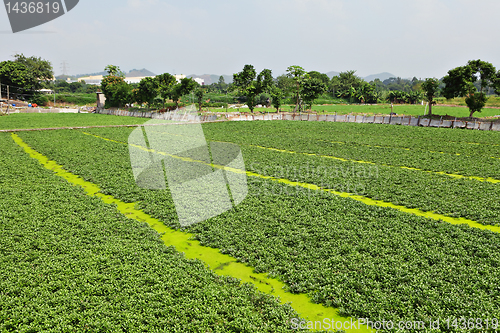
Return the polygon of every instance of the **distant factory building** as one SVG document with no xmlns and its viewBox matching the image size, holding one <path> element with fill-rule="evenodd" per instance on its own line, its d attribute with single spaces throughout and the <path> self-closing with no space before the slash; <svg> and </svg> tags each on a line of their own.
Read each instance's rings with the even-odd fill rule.
<svg viewBox="0 0 500 333">
<path fill-rule="evenodd" d="M 92 76 L 82 77 L 78 78 L 78 82 L 86 81 L 85 82 L 86 84 L 93 85 L 100 85 L 103 78 L 103 75 L 95 75 L 97 76 Z"/>
<path fill-rule="evenodd" d="M 204 79 L 200 78 L 194 78 L 192 79 L 200 85 L 204 85 Z"/>
</svg>

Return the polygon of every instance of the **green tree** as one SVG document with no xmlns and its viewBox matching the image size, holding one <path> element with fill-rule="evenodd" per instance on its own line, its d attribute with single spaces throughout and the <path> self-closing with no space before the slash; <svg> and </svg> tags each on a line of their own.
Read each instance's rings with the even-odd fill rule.
<svg viewBox="0 0 500 333">
<path fill-rule="evenodd" d="M 410 104 L 415 104 L 420 100 L 422 99 L 422 92 L 420 91 L 411 91 L 407 93 L 407 102 Z"/>
<path fill-rule="evenodd" d="M 106 98 L 106 107 L 121 107 L 133 100 L 132 91 L 132 87 L 124 80 L 124 76 L 120 76 L 121 71 L 120 71 L 118 66 L 108 65 L 105 69 L 109 74 L 106 76 L 104 76 L 101 82 L 101 89 L 104 94 Z"/>
<path fill-rule="evenodd" d="M 317 79 L 321 81 L 327 86 L 330 84 L 330 78 L 326 74 L 318 72 L 319 71 L 310 71 L 308 73 L 311 78 Z"/>
<path fill-rule="evenodd" d="M 44 82 L 52 79 L 53 75 L 52 66 L 48 61 L 35 57 L 26 57 L 22 54 L 15 54 L 15 61 L 6 61 L 0 62 L 0 82 L 4 85 L 9 85 L 9 91 L 15 99 L 19 96 L 29 96 L 29 98 L 34 99 L 40 94 L 38 90 L 42 89 Z"/>
<path fill-rule="evenodd" d="M 172 90 L 171 96 L 176 105 L 176 108 L 178 108 L 178 102 L 181 97 L 188 94 L 195 89 L 199 85 L 197 82 L 190 78 L 184 78 L 180 80 L 180 82 L 173 87 Z"/>
<path fill-rule="evenodd" d="M 85 90 L 84 84 L 83 84 L 80 82 L 73 82 L 69 84 L 69 88 L 72 93 L 82 92 L 86 91 Z"/>
<path fill-rule="evenodd" d="M 276 85 L 275 85 L 270 88 L 271 101 L 272 104 L 276 109 L 279 114 L 279 109 L 282 105 L 283 104 L 284 94 L 282 90 Z"/>
<path fill-rule="evenodd" d="M 280 89 L 281 89 L 285 96 L 291 91 L 294 85 L 294 83 L 293 79 L 284 74 L 279 76 L 278 76 L 275 81 L 276 86 Z"/>
<path fill-rule="evenodd" d="M 28 70 L 30 74 L 30 78 L 31 86 L 27 89 L 38 90 L 42 88 L 42 82 L 49 81 L 53 79 L 53 70 L 52 66 L 50 62 L 39 57 L 32 56 L 30 57 L 26 57 L 21 53 L 14 56 L 16 63 L 23 64 Z"/>
<path fill-rule="evenodd" d="M 135 95 L 136 102 L 141 103 L 147 103 L 149 108 L 153 105 L 154 99 L 158 96 L 159 90 L 159 82 L 156 78 L 150 77 L 146 77 L 141 80 L 137 89 Z"/>
<path fill-rule="evenodd" d="M 55 84 L 55 91 L 58 93 L 69 93 L 71 92 L 70 85 L 66 80 L 57 80 Z"/>
<path fill-rule="evenodd" d="M 121 71 L 119 67 L 114 65 L 107 65 L 105 68 L 105 70 L 108 74 L 110 76 L 125 77 L 125 73 Z"/>
<path fill-rule="evenodd" d="M 365 81 L 362 81 L 359 86 L 357 90 L 355 92 L 354 97 L 358 99 L 361 103 L 377 103 L 378 95 L 376 92 L 376 89 L 375 84 L 371 84 Z"/>
<path fill-rule="evenodd" d="M 384 83 L 378 78 L 377 78 L 373 81 L 369 83 L 372 84 L 375 86 L 375 91 L 378 93 L 382 93 L 388 90 L 388 89 Z"/>
<path fill-rule="evenodd" d="M 302 86 L 303 82 L 308 76 L 304 69 L 302 67 L 295 65 L 287 67 L 287 76 L 293 80 L 293 84 L 291 90 L 293 97 L 295 101 L 295 110 L 301 111 L 301 107 L 302 103 L 301 94 Z"/>
<path fill-rule="evenodd" d="M 10 88 L 9 91 L 15 98 L 17 94 L 21 94 L 27 92 L 32 93 L 32 91 L 27 89 L 31 84 L 31 77 L 29 72 L 25 65 L 11 61 L 5 61 L 0 63 L 0 81 L 4 86 L 9 84 Z"/>
<path fill-rule="evenodd" d="M 471 60 L 466 65 L 449 70 L 447 75 L 442 79 L 445 86 L 443 90 L 443 95 L 448 99 L 456 97 L 465 97 L 465 101 L 470 110 L 470 117 L 472 117 L 475 112 L 480 112 L 486 103 L 487 100 L 486 93 L 489 87 L 496 87 L 497 76 L 495 67 L 490 63 L 479 60 Z M 479 88 L 474 84 L 478 82 Z"/>
<path fill-rule="evenodd" d="M 302 81 L 302 85 L 301 94 L 306 105 L 311 109 L 315 99 L 316 99 L 327 90 L 327 86 L 321 79 L 309 77 Z"/>
<path fill-rule="evenodd" d="M 175 86 L 177 82 L 174 76 L 168 73 L 164 73 L 164 74 L 157 75 L 155 78 L 158 84 L 158 91 L 163 102 L 163 108 L 165 108 L 165 101 L 168 99 L 172 98 L 173 91 L 173 87 Z"/>
<path fill-rule="evenodd" d="M 435 78 L 426 78 L 424 82 L 420 85 L 423 91 L 425 100 L 429 103 L 429 115 L 432 115 L 432 105 L 437 104 L 434 100 L 438 92 L 439 88 L 439 80 Z"/>
<path fill-rule="evenodd" d="M 199 86 L 195 88 L 194 92 L 199 108 L 199 112 L 202 112 L 203 97 L 204 97 L 205 92 L 203 88 L 204 87 Z"/>
<path fill-rule="evenodd" d="M 88 94 L 97 93 L 95 92 L 100 91 L 100 86 L 98 85 L 97 85 L 90 84 L 86 85 L 86 91 L 84 91 Z"/>
<path fill-rule="evenodd" d="M 400 90 L 392 90 L 388 92 L 387 98 L 390 103 L 405 103 L 408 99 L 408 93 L 404 91 Z"/>
<path fill-rule="evenodd" d="M 223 76 L 221 75 L 219 78 L 217 85 L 217 86 L 220 91 L 225 93 L 227 91 L 228 87 L 228 86 L 225 82 L 225 80 Z"/>
<path fill-rule="evenodd" d="M 256 76 L 256 72 L 253 65 L 245 65 L 242 71 L 233 75 L 233 83 L 234 89 L 238 91 L 241 95 L 246 97 L 246 103 L 252 113 L 256 104 L 256 97 L 267 91 L 271 86 L 273 82 L 272 73 L 270 69 L 265 69 Z"/>
<path fill-rule="evenodd" d="M 341 72 L 338 76 L 334 76 L 331 81 L 331 85 L 334 91 L 335 96 L 339 98 L 350 98 L 352 103 L 352 97 L 356 98 L 356 92 L 360 87 L 364 81 L 359 77 L 355 75 L 356 71 L 352 70 L 351 71 Z"/>
</svg>

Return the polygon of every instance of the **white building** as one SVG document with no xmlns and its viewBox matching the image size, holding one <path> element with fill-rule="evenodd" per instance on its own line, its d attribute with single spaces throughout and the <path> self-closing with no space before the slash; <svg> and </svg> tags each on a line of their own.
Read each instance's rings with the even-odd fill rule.
<svg viewBox="0 0 500 333">
<path fill-rule="evenodd" d="M 140 83 L 141 80 L 145 78 L 150 77 L 154 78 L 154 76 L 145 76 L 141 77 L 126 77 L 124 81 L 130 84 L 135 84 Z"/>
<path fill-rule="evenodd" d="M 200 78 L 194 78 L 192 79 L 200 85 L 204 85 L 204 79 Z"/>
<path fill-rule="evenodd" d="M 175 74 L 177 75 L 173 75 L 177 81 L 179 83 L 181 79 L 187 78 L 186 77 L 186 75 L 181 74 L 179 75 Z"/>
<path fill-rule="evenodd" d="M 86 84 L 93 85 L 100 85 L 103 78 L 103 76 L 102 75 L 98 75 L 96 76 L 92 76 L 82 77 L 78 78 L 78 82 L 85 81 Z"/>
<path fill-rule="evenodd" d="M 92 76 L 82 77 L 78 78 L 78 82 L 85 81 L 86 84 L 95 85 L 100 85 L 103 78 L 103 75 L 95 75 L 97 76 Z M 153 76 L 144 76 L 140 77 L 126 77 L 124 78 L 125 82 L 129 83 L 130 84 L 134 84 L 138 83 L 143 79 L 149 77 L 155 77 Z M 173 75 L 178 83 L 179 83 L 181 79 L 186 78 L 186 75 L 181 74 L 179 75 Z M 196 78 L 198 79 L 193 79 L 201 85 L 205 84 L 203 79 L 200 79 Z"/>
<path fill-rule="evenodd" d="M 53 94 L 53 90 L 49 89 L 41 89 L 37 91 L 41 92 L 43 94 Z"/>
</svg>

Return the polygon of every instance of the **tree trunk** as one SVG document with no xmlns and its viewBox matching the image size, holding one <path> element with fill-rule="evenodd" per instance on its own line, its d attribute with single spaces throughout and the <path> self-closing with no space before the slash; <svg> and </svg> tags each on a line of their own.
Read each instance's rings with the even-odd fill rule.
<svg viewBox="0 0 500 333">
<path fill-rule="evenodd" d="M 472 118 L 473 116 L 474 111 L 472 110 L 471 109 L 469 118 Z"/>
<path fill-rule="evenodd" d="M 431 116 L 432 116 L 432 102 L 433 101 L 429 102 L 429 111 L 428 115 Z"/>
</svg>

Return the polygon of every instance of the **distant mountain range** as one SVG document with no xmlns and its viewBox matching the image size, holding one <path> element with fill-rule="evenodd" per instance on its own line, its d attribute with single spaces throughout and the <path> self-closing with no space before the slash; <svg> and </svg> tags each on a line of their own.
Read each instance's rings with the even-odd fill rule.
<svg viewBox="0 0 500 333">
<path fill-rule="evenodd" d="M 383 81 L 390 78 L 395 77 L 397 76 L 387 72 L 382 72 L 384 73 L 370 75 L 363 78 L 365 81 L 369 82 L 374 80 L 377 78 Z"/>
<path fill-rule="evenodd" d="M 377 78 L 383 81 L 392 77 L 396 77 L 396 76 L 392 74 L 387 72 L 384 72 L 379 74 L 374 74 L 361 78 L 368 82 L 375 80 Z M 338 72 L 332 71 L 325 74 L 330 78 L 330 79 L 335 76 L 337 76 L 341 73 Z"/>
<path fill-rule="evenodd" d="M 130 71 L 128 72 L 130 73 L 126 74 L 126 77 L 140 77 L 151 76 L 155 76 L 157 75 L 153 73 L 148 70 L 144 69 L 138 70 L 134 69 Z"/>
<path fill-rule="evenodd" d="M 341 72 L 332 71 L 330 72 L 325 73 L 330 79 L 334 77 L 334 76 L 338 76 L 340 73 Z"/>
</svg>

